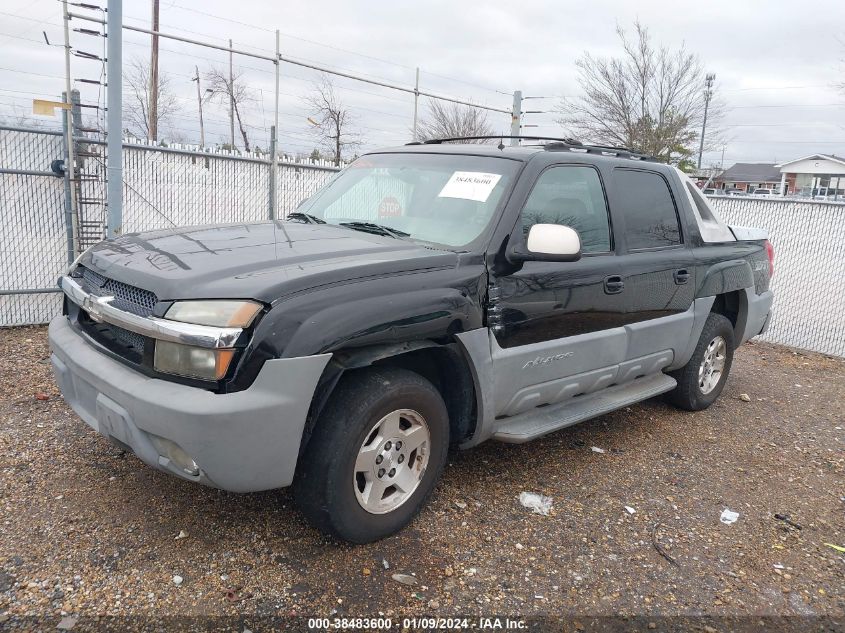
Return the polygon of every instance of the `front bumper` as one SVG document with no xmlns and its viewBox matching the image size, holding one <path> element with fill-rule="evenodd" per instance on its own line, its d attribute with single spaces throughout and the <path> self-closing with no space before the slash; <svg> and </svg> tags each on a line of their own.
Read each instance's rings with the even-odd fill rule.
<svg viewBox="0 0 845 633">
<path fill-rule="evenodd" d="M 331 354 L 267 361 L 250 389 L 230 394 L 220 394 L 145 376 L 100 353 L 61 316 L 49 323 L 49 338 L 55 377 L 65 399 L 77 414 L 93 429 L 129 448 L 144 462 L 156 468 L 189 480 L 234 492 L 250 492 L 284 487 L 292 483 L 304 426 L 314 391 Z M 198 467 L 193 475 L 173 460 L 161 446 L 176 444 Z"/>
</svg>

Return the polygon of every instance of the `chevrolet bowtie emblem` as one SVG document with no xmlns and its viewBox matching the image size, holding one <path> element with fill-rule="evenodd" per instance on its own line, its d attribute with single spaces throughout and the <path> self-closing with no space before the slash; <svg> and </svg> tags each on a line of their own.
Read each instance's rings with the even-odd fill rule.
<svg viewBox="0 0 845 633">
<path fill-rule="evenodd" d="M 102 307 L 114 300 L 114 296 L 106 296 L 98 297 L 90 295 L 87 295 L 84 299 L 81 306 L 88 314 L 92 320 L 98 323 L 102 322 Z"/>
</svg>

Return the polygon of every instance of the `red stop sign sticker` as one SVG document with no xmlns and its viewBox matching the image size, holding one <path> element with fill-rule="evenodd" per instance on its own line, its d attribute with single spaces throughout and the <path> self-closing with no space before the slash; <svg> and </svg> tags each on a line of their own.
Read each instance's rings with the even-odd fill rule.
<svg viewBox="0 0 845 633">
<path fill-rule="evenodd" d="M 390 196 L 382 199 L 379 206 L 378 213 L 379 217 L 397 217 L 402 215 L 402 208 L 399 201 L 394 196 Z"/>
</svg>

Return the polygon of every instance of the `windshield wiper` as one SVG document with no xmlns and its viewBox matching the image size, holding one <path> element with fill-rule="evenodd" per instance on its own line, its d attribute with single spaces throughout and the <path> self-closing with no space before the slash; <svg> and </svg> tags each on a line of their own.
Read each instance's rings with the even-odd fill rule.
<svg viewBox="0 0 845 633">
<path fill-rule="evenodd" d="M 289 213 L 286 219 L 294 218 L 295 219 L 300 219 L 304 220 L 308 223 L 317 224 L 326 224 L 325 220 L 309 214 L 301 212 L 295 211 L 290 213 Z"/>
<path fill-rule="evenodd" d="M 353 221 L 351 222 L 340 222 L 339 225 L 362 231 L 380 235 L 388 236 L 398 238 L 410 237 L 410 234 L 397 229 L 375 223 L 358 221 Z"/>
</svg>

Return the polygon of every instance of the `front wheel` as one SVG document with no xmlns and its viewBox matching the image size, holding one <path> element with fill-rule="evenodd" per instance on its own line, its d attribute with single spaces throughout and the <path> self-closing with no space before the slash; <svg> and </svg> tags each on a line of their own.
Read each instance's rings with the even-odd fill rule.
<svg viewBox="0 0 845 633">
<path fill-rule="evenodd" d="M 734 337 L 732 323 L 722 314 L 710 313 L 706 321 L 700 338 L 692 357 L 684 367 L 670 373 L 677 381 L 677 387 L 667 394 L 667 399 L 673 404 L 685 410 L 696 411 L 708 408 L 718 397 L 723 389 L 730 371 L 734 353 Z"/>
<path fill-rule="evenodd" d="M 381 539 L 401 529 L 415 516 L 433 489 L 446 461 L 449 439 L 449 423 L 446 407 L 437 389 L 426 379 L 409 370 L 371 368 L 356 371 L 340 383 L 317 423 L 315 430 L 300 461 L 294 491 L 300 509 L 315 526 L 347 541 L 365 543 Z"/>
</svg>

